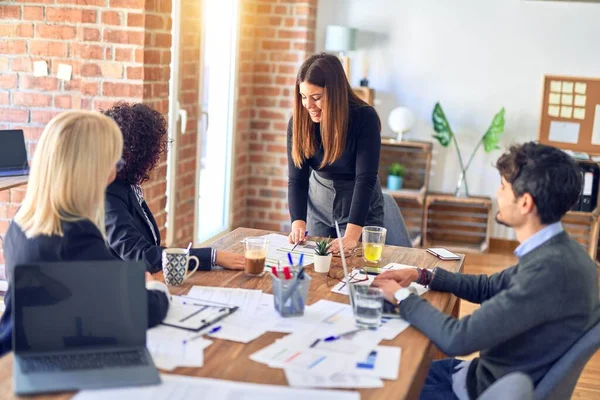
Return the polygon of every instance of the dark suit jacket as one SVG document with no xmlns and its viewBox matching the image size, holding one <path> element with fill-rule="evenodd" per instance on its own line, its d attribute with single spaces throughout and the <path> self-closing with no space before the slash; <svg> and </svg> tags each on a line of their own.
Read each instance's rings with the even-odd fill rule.
<svg viewBox="0 0 600 400">
<path fill-rule="evenodd" d="M 121 259 L 131 261 L 145 261 L 149 272 L 153 273 L 162 270 L 162 252 L 165 247 L 161 246 L 160 232 L 152 213 L 144 201 L 142 209 L 130 184 L 118 179 L 108 186 L 106 194 L 105 211 L 105 218 L 107 238 L 110 246 L 114 254 Z M 190 249 L 190 254 L 196 256 L 200 261 L 200 270 L 211 270 L 211 248 Z M 156 242 L 144 215 L 144 210 L 153 226 L 157 237 Z M 192 261 L 189 266 L 195 267 Z"/>
<path fill-rule="evenodd" d="M 33 238 L 27 238 L 17 223 L 11 223 L 4 241 L 4 253 L 7 276 L 10 285 L 14 266 L 25 263 L 66 261 L 97 261 L 118 259 L 111 252 L 107 246 L 100 232 L 90 220 L 83 220 L 75 222 L 63 222 L 63 236 L 37 236 Z M 165 318 L 169 305 L 168 298 L 163 292 L 154 290 L 147 290 L 148 320 L 149 327 L 157 325 Z M 5 296 L 6 309 L 0 320 L 0 354 L 10 351 L 12 346 L 12 305 L 11 292 L 9 289 Z"/>
</svg>

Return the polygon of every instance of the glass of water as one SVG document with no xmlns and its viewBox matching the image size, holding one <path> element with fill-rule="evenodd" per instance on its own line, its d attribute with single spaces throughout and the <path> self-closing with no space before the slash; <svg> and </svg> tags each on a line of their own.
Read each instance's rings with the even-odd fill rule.
<svg viewBox="0 0 600 400">
<path fill-rule="evenodd" d="M 384 298 L 383 291 L 378 288 L 370 287 L 363 285 L 354 285 L 354 299 L 355 317 L 357 326 L 367 328 L 376 328 L 380 326 L 383 309 L 383 302 Z"/>
</svg>

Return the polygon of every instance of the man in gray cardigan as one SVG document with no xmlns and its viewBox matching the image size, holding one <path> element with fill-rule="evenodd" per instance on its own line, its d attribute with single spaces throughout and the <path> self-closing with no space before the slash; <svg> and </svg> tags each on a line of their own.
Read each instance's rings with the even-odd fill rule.
<svg viewBox="0 0 600 400">
<path fill-rule="evenodd" d="M 501 176 L 501 185 L 497 192 L 498 210 L 495 221 L 514 228 L 520 246 L 514 251 L 519 260 L 516 265 L 492 276 L 451 273 L 441 268 L 430 270 L 412 269 L 386 272 L 378 276 L 373 284 L 383 289 L 387 300 L 399 306 L 400 315 L 432 340 L 439 349 L 450 356 L 468 355 L 479 350 L 480 356 L 469 362 L 447 359 L 433 362 L 421 394 L 421 400 L 444 399 L 475 399 L 496 380 L 514 371 L 526 372 L 536 385 L 555 362 L 588 330 L 600 319 L 597 267 L 584 249 L 563 230 L 560 220 L 578 199 L 582 182 L 579 167 L 567 154 L 555 148 L 530 142 L 510 148 L 496 163 Z M 482 305 L 473 314 L 459 319 L 441 313 L 407 287 L 413 281 L 427 285 L 433 290 L 449 292 L 460 298 Z"/>
</svg>

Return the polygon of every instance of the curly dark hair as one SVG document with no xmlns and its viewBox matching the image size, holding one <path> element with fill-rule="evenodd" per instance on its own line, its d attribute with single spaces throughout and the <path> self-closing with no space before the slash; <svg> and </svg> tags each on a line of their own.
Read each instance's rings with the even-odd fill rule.
<svg viewBox="0 0 600 400">
<path fill-rule="evenodd" d="M 514 145 L 498 159 L 496 166 L 500 173 L 512 186 L 514 194 L 518 198 L 527 192 L 532 196 L 537 209 L 541 224 L 549 224 L 559 221 L 578 199 L 582 185 L 582 179 L 579 166 L 568 154 L 552 146 L 530 142 L 519 145 Z"/>
<path fill-rule="evenodd" d="M 115 120 L 122 132 L 124 141 L 122 157 L 125 163 L 123 168 L 116 177 L 131 184 L 140 184 L 148 180 L 150 172 L 157 164 L 161 154 L 167 150 L 168 141 L 167 128 L 167 122 L 161 113 L 141 103 L 116 102 L 110 109 L 100 111 Z"/>
</svg>

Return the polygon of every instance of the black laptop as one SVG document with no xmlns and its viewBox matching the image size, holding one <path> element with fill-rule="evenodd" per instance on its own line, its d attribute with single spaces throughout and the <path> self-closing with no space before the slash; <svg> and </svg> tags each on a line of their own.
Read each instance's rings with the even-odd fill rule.
<svg viewBox="0 0 600 400">
<path fill-rule="evenodd" d="M 20 265 L 15 268 L 12 288 L 14 301 L 13 311 L 14 389 L 16 394 L 28 394 L 61 391 L 158 384 L 160 380 L 158 372 L 146 347 L 147 311 L 147 295 L 145 287 L 145 262 L 104 261 L 100 262 L 63 262 Z"/>
<path fill-rule="evenodd" d="M 14 176 L 29 175 L 29 167 L 26 146 L 24 138 L 23 130 L 0 130 L 0 177 L 9 176 Z"/>
</svg>

